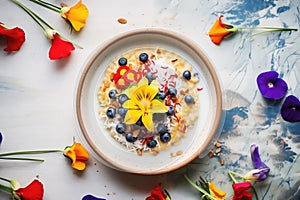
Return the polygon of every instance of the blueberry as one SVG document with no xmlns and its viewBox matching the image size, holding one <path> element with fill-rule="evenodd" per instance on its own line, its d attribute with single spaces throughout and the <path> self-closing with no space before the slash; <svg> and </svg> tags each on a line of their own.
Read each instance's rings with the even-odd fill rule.
<svg viewBox="0 0 300 200">
<path fill-rule="evenodd" d="M 142 118 L 138 118 L 140 119 L 136 122 L 136 125 L 141 126 L 143 126 L 144 125 L 142 121 Z"/>
<path fill-rule="evenodd" d="M 116 109 L 112 107 L 111 107 L 107 109 L 106 112 L 107 117 L 112 118 L 114 118 L 116 114 Z"/>
<path fill-rule="evenodd" d="M 152 81 L 156 79 L 156 77 L 153 73 L 149 72 L 148 72 L 145 77 L 147 78 L 149 83 L 153 82 Z"/>
<path fill-rule="evenodd" d="M 167 128 L 165 124 L 160 123 L 159 125 L 158 123 L 157 129 L 156 127 L 157 132 L 161 134 L 167 132 Z"/>
<path fill-rule="evenodd" d="M 126 141 L 131 142 L 135 142 L 137 139 L 137 137 L 133 137 L 133 133 L 129 132 L 131 133 L 127 133 L 125 136 Z"/>
<path fill-rule="evenodd" d="M 125 66 L 127 63 L 127 59 L 123 57 L 122 57 L 118 60 L 118 64 L 121 66 Z"/>
<path fill-rule="evenodd" d="M 125 133 L 126 129 L 126 127 L 125 123 L 120 123 L 116 125 L 116 131 L 121 134 L 124 133 Z"/>
<path fill-rule="evenodd" d="M 168 106 L 168 108 L 167 115 L 170 116 L 174 114 L 175 110 L 173 106 Z"/>
<path fill-rule="evenodd" d="M 157 141 L 153 139 L 147 143 L 147 145 L 149 148 L 153 148 L 157 145 Z"/>
<path fill-rule="evenodd" d="M 186 80 L 190 80 L 191 78 L 191 72 L 187 70 L 183 72 L 183 76 Z"/>
<path fill-rule="evenodd" d="M 186 95 L 184 98 L 185 102 L 188 104 L 193 104 L 194 102 L 194 98 L 190 95 Z"/>
<path fill-rule="evenodd" d="M 162 100 L 164 100 L 166 98 L 166 94 L 162 91 L 160 90 L 157 94 L 158 98 Z"/>
<path fill-rule="evenodd" d="M 148 54 L 146 53 L 141 53 L 139 56 L 139 60 L 142 62 L 146 62 L 148 59 Z"/>
<path fill-rule="evenodd" d="M 165 132 L 165 133 L 160 134 L 160 140 L 165 143 L 170 141 L 171 139 L 171 134 L 169 132 Z"/>
<path fill-rule="evenodd" d="M 117 91 L 118 90 L 112 89 L 110 90 L 108 96 L 109 94 L 109 98 L 114 99 L 116 99 Z"/>
<path fill-rule="evenodd" d="M 119 107 L 118 109 L 118 113 L 121 117 L 125 117 L 126 114 L 128 109 L 127 108 Z"/>
<path fill-rule="evenodd" d="M 126 94 L 122 94 L 118 96 L 118 100 L 120 104 L 122 104 L 129 99 L 127 95 Z"/>
<path fill-rule="evenodd" d="M 168 93 L 171 97 L 175 97 L 177 94 L 177 89 L 175 88 L 170 88 L 168 89 Z"/>
</svg>

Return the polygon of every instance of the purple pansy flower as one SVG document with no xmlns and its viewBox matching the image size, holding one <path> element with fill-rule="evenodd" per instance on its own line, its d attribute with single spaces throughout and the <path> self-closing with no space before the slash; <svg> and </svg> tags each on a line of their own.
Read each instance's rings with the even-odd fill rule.
<svg viewBox="0 0 300 200">
<path fill-rule="evenodd" d="M 3 137 L 1 131 L 0 134 L 0 145 L 2 143 Z"/>
<path fill-rule="evenodd" d="M 107 199 L 95 197 L 93 195 L 87 194 L 89 195 L 85 195 L 82 199 L 83 200 L 105 200 Z"/>
<path fill-rule="evenodd" d="M 286 98 L 282 105 L 281 110 L 281 115 L 284 120 L 291 122 L 299 122 L 300 120 L 300 102 L 298 98 L 292 95 L 291 95 L 287 97 Z"/>
<path fill-rule="evenodd" d="M 264 72 L 258 75 L 257 80 L 257 84 L 262 96 L 269 99 L 278 100 L 285 96 L 288 89 L 287 83 L 282 79 L 277 77 L 280 75 L 275 71 L 267 71 L 269 72 Z"/>
<path fill-rule="evenodd" d="M 252 162 L 255 168 L 255 169 L 259 169 L 253 172 L 255 173 L 252 173 L 252 176 L 254 176 L 258 179 L 255 181 L 261 181 L 267 178 L 268 174 L 269 174 L 270 168 L 263 162 L 261 160 L 258 149 L 258 146 L 254 144 L 253 143 L 250 147 L 250 150 Z"/>
</svg>

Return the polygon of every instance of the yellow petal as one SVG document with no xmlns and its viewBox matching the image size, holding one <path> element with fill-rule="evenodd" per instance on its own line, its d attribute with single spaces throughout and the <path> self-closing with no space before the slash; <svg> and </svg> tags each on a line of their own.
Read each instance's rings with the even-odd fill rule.
<svg viewBox="0 0 300 200">
<path fill-rule="evenodd" d="M 138 105 L 134 102 L 136 101 L 134 101 L 130 99 L 130 100 L 125 101 L 122 105 L 122 107 L 129 109 L 139 109 Z"/>
<path fill-rule="evenodd" d="M 73 168 L 79 170 L 84 170 L 86 166 L 85 162 L 79 161 L 75 161 L 77 162 L 73 162 L 72 165 Z"/>
<path fill-rule="evenodd" d="M 77 4 L 72 7 L 71 7 L 69 11 L 65 13 L 66 19 L 69 20 L 75 30 L 78 31 L 85 25 L 87 17 L 88 17 L 89 12 L 87 7 L 83 4 L 82 5 L 82 1 L 80 0 Z"/>
<path fill-rule="evenodd" d="M 224 199 L 226 195 L 226 192 L 223 191 L 216 187 L 213 182 L 211 182 L 210 181 L 209 188 L 214 194 L 216 198 L 217 196 L 217 199 Z"/>
<path fill-rule="evenodd" d="M 147 113 L 143 113 L 145 114 L 142 116 L 142 121 L 144 125 L 149 131 L 153 131 L 154 130 L 154 126 L 152 116 L 152 114 Z"/>
<path fill-rule="evenodd" d="M 151 101 L 151 108 L 150 108 L 152 113 L 164 113 L 168 111 L 168 107 L 159 101 L 160 100 L 155 99 Z"/>
<path fill-rule="evenodd" d="M 132 124 L 136 123 L 141 116 L 142 116 L 143 112 L 140 110 L 128 110 L 125 116 L 124 122 L 126 123 L 124 124 Z"/>
</svg>

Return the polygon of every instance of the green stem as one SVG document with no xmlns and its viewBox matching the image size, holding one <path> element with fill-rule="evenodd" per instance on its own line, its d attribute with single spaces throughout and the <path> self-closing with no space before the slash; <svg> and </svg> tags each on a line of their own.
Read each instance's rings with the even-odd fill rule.
<svg viewBox="0 0 300 200">
<path fill-rule="evenodd" d="M 53 11 L 60 13 L 61 8 L 50 3 L 44 1 L 38 0 L 28 0 L 30 1 L 40 5 Z"/>
<path fill-rule="evenodd" d="M 44 20 L 31 10 L 28 8 L 23 4 L 16 0 L 9 0 L 11 1 L 18 5 L 20 7 L 32 17 L 45 32 L 46 30 L 46 28 L 42 25 L 44 24 L 50 28 L 54 30 L 55 29 Z"/>
<path fill-rule="evenodd" d="M 59 32 L 59 36 L 63 39 L 71 43 L 81 49 L 82 49 L 84 48 L 80 45 L 68 39 L 61 34 Z"/>
<path fill-rule="evenodd" d="M 276 27 L 265 27 L 261 26 L 263 27 L 237 27 L 238 30 L 251 29 L 265 29 L 275 31 L 295 31 L 299 30 L 296 28 L 292 28 Z"/>
<path fill-rule="evenodd" d="M 44 162 L 44 160 L 42 159 L 28 158 L 24 158 L 10 157 L 0 157 L 0 160 L 16 160 L 31 161 Z"/>
<path fill-rule="evenodd" d="M 1 177 L 0 176 L 0 180 L 6 181 L 7 182 L 11 182 L 11 180 Z"/>
<path fill-rule="evenodd" d="M 207 197 L 213 200 L 215 200 L 215 197 L 210 194 L 206 191 L 191 181 L 187 176 L 188 175 L 184 175 L 185 179 L 195 188 L 205 195 Z"/>
<path fill-rule="evenodd" d="M 250 37 L 251 37 L 261 34 L 269 32 L 282 31 L 291 31 L 292 29 L 289 30 L 285 29 L 287 30 L 277 29 L 267 29 L 267 30 L 252 34 Z M 297 32 L 297 29 L 293 29 L 296 30 Z"/>
<path fill-rule="evenodd" d="M 238 182 L 234 177 L 233 175 L 235 175 L 239 177 L 243 177 L 241 175 L 231 171 L 228 172 L 228 173 L 230 177 L 234 183 L 238 183 Z"/>
<path fill-rule="evenodd" d="M 1 152 L 0 157 L 4 156 L 17 155 L 32 154 L 36 154 L 49 153 L 60 152 L 64 152 L 63 150 L 59 150 L 55 149 L 53 150 L 34 150 L 22 151 L 10 152 L 6 153 L 2 153 Z"/>
<path fill-rule="evenodd" d="M 256 191 L 254 187 L 251 185 L 251 187 L 257 200 L 258 200 L 258 196 Z"/>
<path fill-rule="evenodd" d="M 0 189 L 5 191 L 11 193 L 13 192 L 12 188 L 4 185 L 0 184 Z"/>
</svg>

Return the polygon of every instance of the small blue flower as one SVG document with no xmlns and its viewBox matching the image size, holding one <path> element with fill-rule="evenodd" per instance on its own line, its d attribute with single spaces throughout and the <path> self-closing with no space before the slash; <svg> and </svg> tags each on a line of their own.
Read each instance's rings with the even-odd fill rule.
<svg viewBox="0 0 300 200">
<path fill-rule="evenodd" d="M 258 75 L 257 79 L 257 83 L 260 93 L 261 91 L 262 96 L 269 99 L 278 100 L 282 98 L 286 95 L 288 88 L 287 83 L 282 79 L 277 77 L 280 75 L 275 71 L 266 71 L 268 72 L 264 72 Z"/>
<path fill-rule="evenodd" d="M 281 110 L 281 115 L 283 119 L 289 122 L 299 122 L 300 120 L 300 102 L 298 98 L 292 95 L 291 95 L 287 97 L 286 98 L 282 105 Z"/>
<path fill-rule="evenodd" d="M 258 170 L 254 170 L 252 174 L 253 177 L 256 177 L 256 181 L 261 181 L 267 178 L 268 175 L 270 171 L 270 168 L 263 162 L 261 160 L 258 149 L 258 146 L 254 144 L 253 143 L 250 147 L 251 158 L 252 160 L 253 166 Z"/>
<path fill-rule="evenodd" d="M 107 200 L 103 198 L 99 198 L 92 196 L 94 195 L 87 194 L 89 195 L 85 195 L 82 199 L 83 200 Z"/>
</svg>

